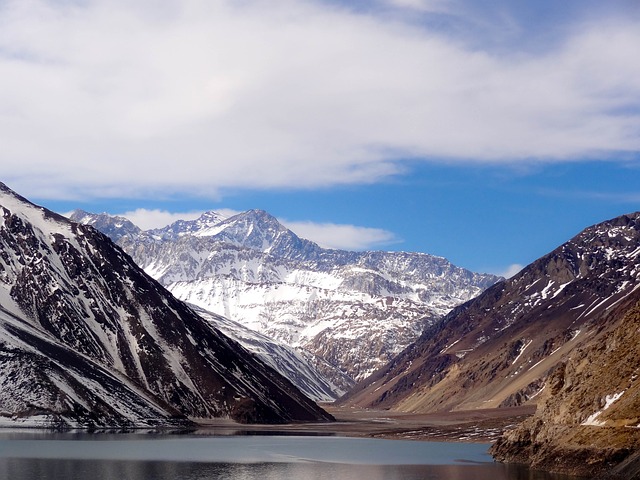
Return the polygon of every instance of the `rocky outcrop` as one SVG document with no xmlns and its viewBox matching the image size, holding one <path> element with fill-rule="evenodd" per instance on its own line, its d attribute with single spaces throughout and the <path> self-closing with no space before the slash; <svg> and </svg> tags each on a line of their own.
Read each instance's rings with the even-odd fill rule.
<svg viewBox="0 0 640 480">
<path fill-rule="evenodd" d="M 636 293 L 616 309 L 588 326 L 585 340 L 579 343 L 566 361 L 558 363 L 548 376 L 537 412 L 515 429 L 506 433 L 490 450 L 499 461 L 528 464 L 534 468 L 585 476 L 632 479 L 640 476 L 640 294 Z"/>
</svg>

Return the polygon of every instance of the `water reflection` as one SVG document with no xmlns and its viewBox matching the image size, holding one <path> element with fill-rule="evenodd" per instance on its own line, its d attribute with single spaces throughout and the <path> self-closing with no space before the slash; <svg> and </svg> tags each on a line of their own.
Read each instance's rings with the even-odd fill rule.
<svg viewBox="0 0 640 480">
<path fill-rule="evenodd" d="M 440 442 L 425 442 L 371 439 L 367 438 L 285 436 L 184 437 L 166 436 L 144 437 L 126 436 L 128 437 L 94 435 L 82 440 L 73 437 L 66 439 L 57 438 L 0 440 L 0 457 L 13 458 L 119 460 L 221 463 L 297 463 L 310 462 L 371 465 L 398 465 L 425 464 L 436 465 L 453 464 L 459 461 L 472 462 L 491 462 L 491 458 L 487 453 L 488 445 L 478 444 L 459 444 Z"/>
<path fill-rule="evenodd" d="M 418 465 L 356 465 L 309 463 L 271 463 L 249 464 L 178 462 L 91 461 L 83 460 L 1 459 L 0 464 L 0 479 L 5 480 L 111 480 L 115 479 L 128 480 L 201 480 L 224 479 L 249 480 L 276 480 L 287 479 L 310 480 L 359 480 L 363 479 L 372 480 L 559 480 L 569 478 L 530 471 L 526 469 L 498 464 L 476 465 L 442 465 L 438 466 Z"/>
<path fill-rule="evenodd" d="M 487 452 L 488 445 L 434 442 L 396 441 L 338 437 L 220 436 L 166 435 L 53 434 L 17 433 L 0 433 L 0 480 L 175 480 L 248 479 L 353 480 L 512 480 L 565 480 L 569 477 L 556 476 L 492 462 Z"/>
</svg>

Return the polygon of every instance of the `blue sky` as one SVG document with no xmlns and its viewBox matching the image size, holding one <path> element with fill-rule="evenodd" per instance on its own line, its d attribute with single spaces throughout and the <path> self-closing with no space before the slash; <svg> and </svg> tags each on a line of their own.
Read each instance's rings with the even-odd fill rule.
<svg viewBox="0 0 640 480">
<path fill-rule="evenodd" d="M 259 207 L 277 216 L 298 233 L 329 247 L 420 251 L 440 255 L 471 270 L 504 273 L 535 260 L 588 225 L 640 208 L 640 61 L 640 3 L 636 1 L 368 0 L 253 0 L 73 1 L 34 0 L 30 2 L 0 0 L 0 162 L 3 182 L 34 201 L 63 213 L 74 208 L 128 215 L 143 227 L 157 226 L 210 209 L 232 212 Z"/>
</svg>

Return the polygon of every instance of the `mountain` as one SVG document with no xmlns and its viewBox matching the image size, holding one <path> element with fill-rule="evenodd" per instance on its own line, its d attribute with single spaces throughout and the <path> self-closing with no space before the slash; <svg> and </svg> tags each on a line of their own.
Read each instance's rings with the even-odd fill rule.
<svg viewBox="0 0 640 480">
<path fill-rule="evenodd" d="M 355 252 L 325 249 L 310 241 L 300 238 L 263 210 L 251 210 L 225 219 L 212 211 L 195 220 L 177 222 L 165 228 L 136 233 L 125 233 L 99 222 L 105 216 L 76 212 L 72 217 L 112 233 L 112 237 L 149 274 L 160 281 L 178 298 L 230 319 L 315 357 L 315 364 L 331 382 L 344 391 L 382 366 L 420 335 L 424 327 L 442 316 L 455 306 L 475 296 L 500 278 L 490 275 L 477 274 L 453 265 L 445 259 L 425 254 L 398 252 Z"/>
<path fill-rule="evenodd" d="M 338 403 L 345 405 L 419 412 L 480 409 L 538 404 L 537 414 L 498 443 L 493 452 L 501 460 L 530 463 L 539 468 L 561 469 L 563 464 L 573 473 L 591 474 L 638 451 L 640 412 L 637 386 L 640 331 L 637 325 L 640 295 L 640 212 L 622 216 L 586 229 L 568 242 L 531 264 L 514 277 L 493 286 L 476 298 L 460 306 L 424 332 L 420 338 L 385 367 L 358 385 Z"/>
<path fill-rule="evenodd" d="M 307 352 L 296 349 L 272 337 L 262 334 L 239 323 L 193 305 L 199 315 L 225 334 L 238 342 L 292 382 L 307 396 L 315 401 L 330 402 L 346 392 L 353 382 L 349 377 L 338 369 Z M 126 218 L 104 214 L 93 214 L 77 209 L 71 216 L 74 221 L 92 226 L 106 234 L 114 241 L 119 241 L 124 237 L 143 238 L 153 244 L 160 239 L 167 242 L 175 241 L 184 236 L 205 237 L 220 231 L 214 226 L 226 219 L 215 212 L 207 212 L 195 221 L 178 221 L 165 228 L 143 232 Z M 178 264 L 177 268 L 184 267 Z"/>
<path fill-rule="evenodd" d="M 292 384 L 234 341 L 226 337 L 146 274 L 107 237 L 93 228 L 72 221 L 30 203 L 0 183 L 0 372 L 0 424 L 98 427 L 160 425 L 223 417 L 242 422 L 274 423 L 330 420 L 330 416 L 302 394 Z"/>
<path fill-rule="evenodd" d="M 614 219 L 587 229 L 571 240 L 530 265 L 510 279 L 492 286 L 476 298 L 456 308 L 442 320 L 425 331 L 419 339 L 388 365 L 351 392 L 344 402 L 362 405 L 413 411 L 489 408 L 533 402 L 543 387 L 547 374 L 559 361 L 568 356 L 587 335 L 587 326 L 621 302 L 639 287 L 640 213 Z"/>
</svg>

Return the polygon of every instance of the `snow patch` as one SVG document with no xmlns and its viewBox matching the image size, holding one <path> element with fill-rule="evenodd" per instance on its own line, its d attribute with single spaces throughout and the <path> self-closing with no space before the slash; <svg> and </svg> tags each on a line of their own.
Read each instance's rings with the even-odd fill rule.
<svg viewBox="0 0 640 480">
<path fill-rule="evenodd" d="M 531 344 L 533 340 L 529 340 L 529 342 L 524 345 L 520 350 L 517 356 L 512 363 L 513 366 L 516 362 L 517 362 L 529 345 L 531 345 Z"/>
<path fill-rule="evenodd" d="M 600 415 L 605 411 L 623 395 L 625 391 L 620 392 L 605 396 L 605 404 L 601 410 L 597 411 L 588 417 L 581 425 L 590 426 L 605 426 L 606 421 L 601 421 L 597 420 Z"/>
</svg>

